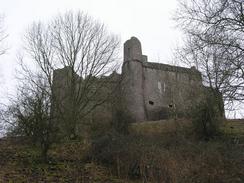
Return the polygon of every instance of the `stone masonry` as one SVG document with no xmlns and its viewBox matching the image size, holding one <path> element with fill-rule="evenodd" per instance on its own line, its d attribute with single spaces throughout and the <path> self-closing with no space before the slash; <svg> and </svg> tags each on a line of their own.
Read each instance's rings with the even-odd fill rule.
<svg viewBox="0 0 244 183">
<path fill-rule="evenodd" d="M 193 98 L 199 97 L 202 83 L 201 73 L 194 68 L 186 68 L 158 63 L 148 62 L 146 56 L 142 54 L 141 43 L 136 37 L 133 37 L 124 43 L 124 61 L 122 69 L 122 88 L 123 100 L 129 114 L 135 122 L 168 118 L 171 113 L 175 112 L 175 115 L 184 115 L 192 103 Z"/>
<path fill-rule="evenodd" d="M 132 122 L 140 122 L 150 120 L 166 119 L 172 117 L 172 115 L 185 116 L 193 102 L 199 99 L 203 87 L 202 82 L 201 73 L 194 68 L 187 68 L 158 63 L 148 62 L 147 56 L 143 55 L 140 41 L 136 37 L 132 37 L 124 43 L 124 60 L 122 68 L 122 73 L 120 74 L 113 73 L 108 78 L 115 76 L 120 84 L 120 91 L 115 94 L 116 98 L 120 98 L 120 102 L 115 105 L 123 105 L 123 109 Z M 63 91 L 65 87 L 65 78 L 68 74 L 62 74 L 68 72 L 66 66 L 63 73 L 61 68 L 54 73 L 54 79 L 54 83 L 58 83 Z M 112 115 L 112 110 L 108 108 L 107 111 Z M 58 91 L 55 91 L 56 95 L 60 95 Z M 94 113 L 96 113 L 96 109 Z"/>
</svg>

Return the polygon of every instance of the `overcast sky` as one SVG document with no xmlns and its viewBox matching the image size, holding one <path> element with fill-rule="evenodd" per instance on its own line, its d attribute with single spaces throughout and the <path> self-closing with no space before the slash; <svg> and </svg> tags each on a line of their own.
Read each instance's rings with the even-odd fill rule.
<svg viewBox="0 0 244 183">
<path fill-rule="evenodd" d="M 0 0 L 0 14 L 4 14 L 5 18 L 5 24 L 6 30 L 9 35 L 8 40 L 9 49 L 6 55 L 0 57 L 0 83 L 1 89 L 0 94 L 1 98 L 12 91 L 14 91 L 15 85 L 14 78 L 16 66 L 16 56 L 22 46 L 23 42 L 21 41 L 26 30 L 31 23 L 35 21 L 47 21 L 57 14 L 72 10 L 76 11 L 78 10 L 83 11 L 107 25 L 108 29 L 114 33 L 120 35 L 122 43 L 123 43 L 132 36 L 138 37 L 142 44 L 143 54 L 148 55 L 149 61 L 167 63 L 172 63 L 173 59 L 172 53 L 173 49 L 177 46 L 180 41 L 182 36 L 179 31 L 175 29 L 175 23 L 172 19 L 174 13 L 177 7 L 177 0 Z"/>
<path fill-rule="evenodd" d="M 23 35 L 30 24 L 34 21 L 47 21 L 59 13 L 63 13 L 70 10 L 78 11 L 77 10 L 83 11 L 106 24 L 109 30 L 121 37 L 122 43 L 124 42 L 132 36 L 138 37 L 142 44 L 143 54 L 148 55 L 149 61 L 169 63 L 172 59 L 172 51 L 179 39 L 179 32 L 176 32 L 172 18 L 177 2 L 176 0 L 169 0 L 165 1 L 159 0 L 82 0 L 0 0 L 1 4 L 0 9 L 0 14 L 4 14 L 5 18 L 5 26 L 9 35 L 8 40 L 8 44 L 10 48 L 7 55 L 0 57 L 1 63 L 0 61 L 1 84 L 5 85 L 4 92 L 11 90 L 10 88 L 14 86 L 9 79 L 14 77 L 16 62 L 16 56 L 20 49 L 21 50 Z"/>
<path fill-rule="evenodd" d="M 0 0 L 1 2 L 0 10 L 6 17 L 6 22 L 5 22 L 9 32 L 12 49 L 10 50 L 13 55 L 16 47 L 16 40 L 20 40 L 21 36 L 26 28 L 34 21 L 40 21 L 38 20 L 46 21 L 58 14 L 70 10 L 79 10 L 87 12 L 90 15 L 104 22 L 112 32 L 120 35 L 123 42 L 132 36 L 138 37 L 141 41 L 144 49 L 142 50 L 153 60 L 161 58 L 165 60 L 170 60 L 171 49 L 177 40 L 178 37 L 171 19 L 177 4 L 176 0 L 169 0 L 165 1 L 159 0 L 86 0 L 44 0 L 40 1 L 34 0 Z"/>
</svg>

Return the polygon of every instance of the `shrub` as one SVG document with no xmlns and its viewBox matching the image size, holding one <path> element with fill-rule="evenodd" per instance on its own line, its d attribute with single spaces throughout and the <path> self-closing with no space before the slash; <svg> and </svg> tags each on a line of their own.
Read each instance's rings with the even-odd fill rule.
<svg viewBox="0 0 244 183">
<path fill-rule="evenodd" d="M 8 134 L 14 136 L 22 136 L 26 137 L 30 139 L 33 145 L 37 146 L 40 150 L 41 155 L 44 161 L 47 161 L 47 157 L 48 151 L 54 143 L 58 141 L 57 133 L 58 135 L 58 129 L 51 114 L 51 106 L 50 97 L 44 89 L 33 88 L 31 92 L 28 88 L 22 88 L 18 91 L 19 93 L 18 100 L 13 100 L 6 110 L 3 117 L 5 121 L 9 120 L 13 127 L 9 129 Z"/>
<path fill-rule="evenodd" d="M 218 100 L 219 100 L 214 93 L 210 94 L 209 91 L 205 96 L 205 100 L 201 101 L 201 103 L 198 103 L 192 111 L 192 121 L 193 127 L 198 136 L 207 140 L 213 137 L 218 134 L 219 130 L 220 123 L 222 118 L 221 112 L 218 105 Z"/>
<path fill-rule="evenodd" d="M 109 131 L 100 138 L 97 138 L 92 144 L 92 152 L 90 154 L 96 163 L 100 163 L 109 168 L 111 173 L 128 181 L 123 182 L 131 182 L 128 180 L 137 180 L 134 182 L 170 182 L 174 183 L 179 182 L 185 183 L 202 182 L 237 182 L 237 178 L 243 175 L 242 171 L 243 163 L 240 162 L 241 154 L 240 147 L 231 144 L 227 144 L 226 139 L 222 139 L 222 135 L 210 141 L 198 141 L 190 134 L 186 133 L 176 125 L 167 126 L 167 128 L 175 128 L 175 130 L 168 130 L 164 129 L 164 133 L 162 134 L 154 132 L 150 133 L 146 133 L 144 128 L 140 128 L 138 127 L 143 124 L 137 124 L 136 129 L 130 129 L 131 133 L 128 135 L 122 135 L 115 131 Z M 183 127 L 188 129 L 188 126 Z M 156 126 L 162 128 L 164 127 Z"/>
<path fill-rule="evenodd" d="M 117 131 L 117 132 L 121 134 L 128 135 L 129 133 L 129 125 L 132 120 L 128 115 L 128 112 L 124 109 L 125 110 L 121 109 L 119 109 L 114 112 L 115 113 L 112 125 L 112 128 Z"/>
</svg>

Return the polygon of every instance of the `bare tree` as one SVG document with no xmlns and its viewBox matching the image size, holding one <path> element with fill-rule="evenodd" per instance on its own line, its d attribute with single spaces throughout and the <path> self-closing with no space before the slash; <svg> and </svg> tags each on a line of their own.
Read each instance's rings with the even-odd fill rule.
<svg viewBox="0 0 244 183">
<path fill-rule="evenodd" d="M 40 74 L 40 78 L 34 78 L 31 80 L 35 80 L 35 84 L 26 78 L 23 80 L 18 80 L 20 81 L 17 92 L 17 98 L 13 98 L 10 103 L 6 109 L 1 111 L 1 120 L 8 125 L 7 135 L 15 135 L 27 137 L 31 140 L 32 144 L 40 148 L 42 160 L 46 161 L 48 151 L 54 142 L 57 142 L 57 138 L 58 132 L 55 124 L 53 123 L 56 122 L 52 119 L 51 108 L 51 101 L 50 95 L 46 91 L 47 87 L 47 83 Z"/>
<path fill-rule="evenodd" d="M 0 55 L 1 55 L 5 54 L 7 49 L 5 44 L 4 43 L 4 42 L 8 35 L 6 33 L 4 26 L 4 16 L 0 15 Z"/>
<path fill-rule="evenodd" d="M 177 51 L 177 56 L 182 62 L 192 66 L 196 66 L 203 74 L 204 82 L 214 90 L 221 92 L 227 104 L 237 101 L 244 102 L 244 44 L 243 40 L 244 34 L 244 19 L 243 10 L 244 2 L 240 0 L 191 0 L 187 1 L 179 1 L 179 8 L 176 14 L 175 19 L 185 34 L 185 45 Z"/>
<path fill-rule="evenodd" d="M 25 36 L 26 44 L 25 49 L 29 55 L 31 60 L 35 63 L 38 69 L 48 84 L 48 91 L 52 98 L 53 112 L 56 117 L 64 126 L 69 134 L 76 135 L 76 127 L 81 120 L 97 107 L 107 101 L 114 89 L 108 88 L 109 80 L 107 76 L 118 68 L 118 54 L 119 42 L 118 38 L 107 31 L 104 25 L 93 19 L 87 15 L 80 12 L 76 13 L 69 12 L 65 14 L 57 16 L 50 22 L 46 24 L 42 23 L 34 23 L 30 28 Z M 65 68 L 61 78 L 58 77 L 58 68 Z"/>
<path fill-rule="evenodd" d="M 6 39 L 8 35 L 6 33 L 4 26 L 4 16 L 0 14 L 0 56 L 6 53 L 7 49 L 6 47 L 5 40 Z M 0 121 L 0 136 L 2 136 L 4 134 L 6 126 L 6 124 Z M 2 111 L 6 106 L 4 104 L 0 104 L 0 119 L 1 117 L 3 114 L 2 115 Z"/>
</svg>

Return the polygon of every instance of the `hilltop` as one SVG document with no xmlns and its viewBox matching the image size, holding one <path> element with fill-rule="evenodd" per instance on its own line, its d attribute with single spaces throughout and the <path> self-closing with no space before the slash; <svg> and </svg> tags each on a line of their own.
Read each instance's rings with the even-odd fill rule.
<svg viewBox="0 0 244 183">
<path fill-rule="evenodd" d="M 2 138 L 0 141 L 0 182 L 79 182 L 120 183 L 129 182 L 134 183 L 143 181 L 150 182 L 233 182 L 244 182 L 244 120 L 236 120 L 226 121 L 222 127 L 222 135 L 211 141 L 199 141 L 193 138 L 189 126 L 189 121 L 184 120 L 172 121 L 163 121 L 136 123 L 131 126 L 130 130 L 134 132 L 134 135 L 129 137 L 130 141 L 126 138 L 120 142 L 112 141 L 116 144 L 122 143 L 121 147 L 114 147 L 112 142 L 107 150 L 101 149 L 99 156 L 102 156 L 104 152 L 109 151 L 109 157 L 104 156 L 105 163 L 89 159 L 90 149 L 90 145 L 84 141 L 71 141 L 53 146 L 50 152 L 50 160 L 46 165 L 40 161 L 38 151 L 32 146 L 27 145 L 28 139 L 19 137 L 11 138 Z M 117 160 L 116 163 L 112 161 L 115 156 Z"/>
</svg>

